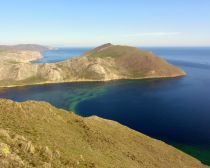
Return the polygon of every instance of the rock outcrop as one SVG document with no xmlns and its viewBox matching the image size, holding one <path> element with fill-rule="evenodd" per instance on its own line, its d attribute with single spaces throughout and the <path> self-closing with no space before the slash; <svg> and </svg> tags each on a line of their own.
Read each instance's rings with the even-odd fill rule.
<svg viewBox="0 0 210 168">
<path fill-rule="evenodd" d="M 41 53 L 37 51 L 30 51 L 25 50 L 21 51 L 4 51 L 0 52 L 0 62 L 2 63 L 6 62 L 11 64 L 26 63 L 39 59 L 43 58 L 42 57 Z"/>
<path fill-rule="evenodd" d="M 23 136 L 21 136 L 13 132 L 4 129 L 0 129 L 0 167 L 3 168 L 16 168 L 33 167 L 39 165 L 39 167 L 43 167 L 43 168 L 47 167 L 51 167 L 51 163 L 48 163 L 54 159 L 59 160 L 60 156 L 60 155 L 59 151 L 52 151 L 46 146 L 34 145 L 31 141 L 27 139 Z"/>
<path fill-rule="evenodd" d="M 42 102 L 30 101 L 19 103 L 10 100 L 0 99 L 0 168 L 7 168 L 13 167 L 18 168 L 31 167 L 48 168 L 52 167 L 57 168 L 68 168 L 70 167 L 75 168 L 79 167 L 96 168 L 152 168 L 203 168 L 208 166 L 202 165 L 199 161 L 184 153 L 158 140 L 156 140 L 123 126 L 116 122 L 99 118 L 95 116 L 85 118 L 77 116 L 73 113 L 58 109 L 52 106 L 48 103 Z"/>
<path fill-rule="evenodd" d="M 33 84 L 48 83 L 70 82 L 81 81 L 104 81 L 122 79 L 134 79 L 157 78 L 176 77 L 185 75 L 185 72 L 175 66 L 168 63 L 164 60 L 154 55 L 153 53 L 135 48 L 134 47 L 114 45 L 110 44 L 105 44 L 90 51 L 79 57 L 68 60 L 61 62 L 49 64 L 32 64 L 28 62 L 26 63 L 17 62 L 17 59 L 14 63 L 12 61 L 5 63 L 5 61 L 0 61 L 0 86 L 27 85 Z"/>
</svg>

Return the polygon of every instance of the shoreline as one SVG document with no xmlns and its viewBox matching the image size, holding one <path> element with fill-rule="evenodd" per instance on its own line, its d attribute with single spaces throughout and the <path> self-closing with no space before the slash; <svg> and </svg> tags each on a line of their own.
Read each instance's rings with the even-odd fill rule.
<svg viewBox="0 0 210 168">
<path fill-rule="evenodd" d="M 144 70 L 146 67 L 140 68 L 136 67 L 128 69 L 123 70 L 127 73 L 111 74 L 106 74 L 107 72 L 112 71 L 112 66 L 119 66 L 115 62 L 111 62 L 108 60 L 103 60 L 102 58 L 95 56 L 93 60 L 83 60 L 82 64 L 87 65 L 91 67 L 81 67 L 78 72 L 76 66 L 83 66 L 78 63 L 80 59 L 76 59 L 72 58 L 67 61 L 62 61 L 64 68 L 56 63 L 49 63 L 40 64 L 42 69 L 44 73 L 40 72 L 42 75 L 37 74 L 39 66 L 34 67 L 26 66 L 26 68 L 23 66 L 17 67 L 13 66 L 12 69 L 17 68 L 17 73 L 15 77 L 14 75 L 10 78 L 10 73 L 5 73 L 9 76 L 4 76 L 0 82 L 0 88 L 10 88 L 15 87 L 30 86 L 50 84 L 72 83 L 85 82 L 103 82 L 119 80 L 135 80 L 154 79 L 173 78 L 187 75 L 183 70 L 169 63 L 163 59 L 157 57 L 158 60 L 154 59 L 157 56 L 153 55 L 155 56 L 150 56 L 151 58 L 150 62 L 154 64 L 159 64 L 167 69 L 166 74 L 161 71 L 156 73 L 156 69 L 136 75 L 134 74 L 133 70 L 138 69 L 138 71 Z M 91 74 L 87 74 L 80 76 L 74 74 L 66 77 L 62 76 L 61 72 L 66 73 L 71 73 L 71 66 L 76 73 L 84 73 L 84 68 L 89 68 L 90 71 L 103 76 L 91 76 Z M 140 50 L 136 48 L 127 46 L 120 46 L 108 44 L 109 46 L 115 49 L 124 51 L 125 50 L 131 52 L 136 52 L 137 56 L 142 54 Z M 43 53 L 44 52 L 38 51 L 40 57 L 32 60 L 28 61 L 30 65 L 37 65 L 31 62 L 44 58 Z M 96 50 L 101 53 L 101 49 L 98 48 L 106 49 L 106 44 L 93 49 L 94 52 Z M 141 61 L 145 61 L 138 57 L 137 62 L 142 64 Z M 3 73 L 9 70 L 5 66 L 2 72 Z M 109 71 L 105 71 L 103 66 L 107 66 Z M 80 58 L 86 57 L 85 55 L 81 55 Z M 53 48 L 48 48 L 49 49 L 46 51 L 53 50 Z M 23 74 L 29 71 L 25 77 Z M 130 55 L 125 55 L 126 59 Z M 36 67 L 36 71 L 32 70 Z M 48 75 L 47 78 L 43 75 Z M 92 66 L 91 61 L 94 63 Z M 114 57 L 112 61 L 115 61 Z M 21 78 L 21 74 L 24 76 Z M 89 51 L 91 54 L 92 50 Z"/>
<path fill-rule="evenodd" d="M 179 75 L 163 76 L 156 76 L 156 77 L 154 76 L 138 78 L 122 78 L 116 79 L 100 80 L 71 80 L 67 81 L 53 82 L 48 81 L 44 82 L 28 84 L 21 84 L 5 86 L 0 86 L 0 89 L 9 88 L 21 87 L 28 86 L 33 86 L 44 85 L 57 84 L 74 83 L 83 83 L 88 82 L 86 83 L 95 82 L 103 82 L 116 81 L 125 80 L 123 81 L 128 80 L 138 80 L 155 79 L 166 79 L 183 77 L 187 75 L 186 72 L 183 72 L 183 75 Z"/>
<path fill-rule="evenodd" d="M 19 137 L 24 137 L 24 141 L 26 145 L 30 144 L 36 152 L 40 150 L 40 145 L 48 149 L 47 151 L 58 151 L 60 156 L 72 157 L 74 156 L 78 159 L 78 152 L 72 154 L 72 150 L 68 153 L 68 148 L 74 148 L 85 156 L 85 157 L 90 156 L 89 153 L 99 154 L 107 156 L 105 151 L 104 155 L 104 149 L 100 146 L 109 146 L 111 150 L 107 152 L 111 155 L 114 151 L 117 155 L 122 154 L 123 159 L 134 162 L 138 165 L 145 162 L 146 168 L 151 160 L 151 156 L 156 159 L 151 161 L 161 164 L 156 167 L 161 167 L 166 164 L 170 163 L 174 165 L 178 164 L 182 167 L 198 167 L 203 168 L 208 166 L 204 164 L 198 159 L 175 147 L 161 140 L 152 137 L 135 130 L 112 119 L 105 119 L 96 116 L 82 117 L 76 114 L 57 108 L 49 103 L 42 101 L 33 101 L 29 100 L 22 102 L 18 102 L 8 99 L 0 99 L 0 106 L 1 104 L 0 113 L 2 126 L 3 138 L 6 134 L 9 140 L 13 140 L 11 135 L 16 135 Z M 17 142 L 18 145 L 21 141 L 3 141 L 9 149 L 14 146 L 12 142 Z M 135 159 L 128 158 L 128 156 L 123 154 L 128 152 L 127 151 L 135 154 Z M 30 150 L 24 151 L 17 145 L 17 150 L 13 150 L 24 153 L 30 154 Z M 90 145 L 90 140 L 96 148 L 89 148 L 92 150 L 86 150 Z M 75 137 L 80 137 L 79 141 L 72 139 L 71 140 L 72 132 Z M 137 152 L 141 150 L 144 155 L 146 153 L 145 158 L 139 162 L 139 159 L 142 159 L 142 154 Z M 116 130 L 120 131 L 120 136 L 115 137 Z M 118 163 L 118 159 L 115 160 L 110 161 L 111 164 Z M 63 140 L 63 137 L 69 135 L 67 139 L 69 141 Z M 85 152 L 81 150 L 81 142 L 84 147 Z M 31 159 L 35 158 L 37 161 L 36 155 L 32 155 Z M 56 154 L 54 159 L 61 159 Z M 31 131 L 35 131 L 37 135 L 31 134 Z M 24 112 L 24 117 L 18 113 Z M 164 156 L 164 162 L 159 162 Z M 30 130 L 28 131 L 19 131 L 19 127 L 22 130 Z M 49 139 L 49 141 L 43 141 L 43 139 Z M 84 131 L 88 136 L 84 136 Z M 8 107 L 12 106 L 12 110 Z M 58 139 L 52 138 L 56 136 Z M 81 137 L 85 140 L 81 141 Z M 117 143 L 113 143 L 116 139 Z M 41 114 L 36 112 L 43 112 Z M 45 131 L 47 128 L 47 135 Z M 100 143 L 97 142 L 101 139 Z M 94 140 L 96 136 L 97 140 Z"/>
</svg>

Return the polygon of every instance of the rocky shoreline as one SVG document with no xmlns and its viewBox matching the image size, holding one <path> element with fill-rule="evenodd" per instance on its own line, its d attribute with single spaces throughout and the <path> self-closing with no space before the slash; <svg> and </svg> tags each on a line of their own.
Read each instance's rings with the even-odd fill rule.
<svg viewBox="0 0 210 168">
<path fill-rule="evenodd" d="M 127 79 L 129 80 L 136 79 L 165 78 L 169 78 L 187 75 L 184 71 L 175 66 L 168 63 L 164 60 L 156 56 L 150 52 L 140 50 L 136 48 L 127 46 L 121 46 L 109 44 L 105 44 L 90 51 L 79 57 L 74 58 L 62 62 L 47 64 L 37 64 L 18 62 L 9 62 L 1 61 L 0 64 L 1 65 L 0 72 L 0 87 L 5 87 L 20 86 L 53 83 L 76 82 L 100 81 L 123 80 Z"/>
</svg>

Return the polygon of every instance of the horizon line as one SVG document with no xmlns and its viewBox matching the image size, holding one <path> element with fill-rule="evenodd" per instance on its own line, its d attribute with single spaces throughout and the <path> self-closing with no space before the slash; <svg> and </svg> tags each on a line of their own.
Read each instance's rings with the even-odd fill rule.
<svg viewBox="0 0 210 168">
<path fill-rule="evenodd" d="M 107 43 L 104 43 L 97 45 L 98 44 L 94 45 L 78 45 L 62 44 L 54 44 L 38 43 L 8 43 L 4 44 L 0 43 L 0 46 L 6 45 L 10 46 L 21 45 L 39 45 L 51 47 L 64 48 L 91 48 L 100 46 L 102 45 Z M 112 44 L 115 45 L 129 46 L 138 47 L 161 47 L 159 48 L 164 47 L 181 47 L 179 48 L 184 47 L 203 47 L 207 48 L 210 47 L 210 45 L 136 45 L 120 44 Z"/>
</svg>

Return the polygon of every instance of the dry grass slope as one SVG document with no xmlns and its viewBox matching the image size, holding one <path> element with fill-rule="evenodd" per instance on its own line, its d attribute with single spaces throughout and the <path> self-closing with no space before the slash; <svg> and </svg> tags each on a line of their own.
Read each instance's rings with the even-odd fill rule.
<svg viewBox="0 0 210 168">
<path fill-rule="evenodd" d="M 0 61 L 0 87 L 18 85 L 25 85 L 45 83 L 77 82 L 88 81 L 105 81 L 123 79 L 133 79 L 156 78 L 161 78 L 182 76 L 185 75 L 185 72 L 178 68 L 168 63 L 164 60 L 156 56 L 152 53 L 147 51 L 140 50 L 136 48 L 127 46 L 122 46 L 109 44 L 105 44 L 94 49 L 90 51 L 79 57 L 68 60 L 62 62 L 49 64 L 36 65 L 29 63 L 18 63 L 18 59 L 11 59 L 5 63 L 5 61 Z M 25 59 L 29 59 L 28 57 Z"/>
<path fill-rule="evenodd" d="M 205 166 L 195 159 L 172 147 L 160 141 L 153 139 L 119 124 L 115 122 L 99 118 L 94 116 L 86 118 L 80 117 L 72 113 L 54 107 L 47 103 L 43 102 L 30 101 L 19 103 L 4 99 L 0 99 L 0 168 L 7 168 L 11 167 L 20 168 L 25 167 L 62 168 L 68 167 L 82 168 L 132 168 L 204 168 Z"/>
</svg>

